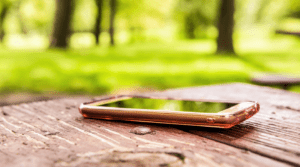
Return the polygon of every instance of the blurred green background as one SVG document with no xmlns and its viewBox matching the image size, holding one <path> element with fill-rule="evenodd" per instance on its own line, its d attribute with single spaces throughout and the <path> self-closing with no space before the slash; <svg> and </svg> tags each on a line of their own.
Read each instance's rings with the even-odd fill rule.
<svg viewBox="0 0 300 167">
<path fill-rule="evenodd" d="M 63 0 L 0 0 L 0 40 L 0 94 L 4 95 L 24 92 L 32 94 L 95 95 L 124 92 L 152 90 L 161 90 L 171 88 L 238 82 L 250 83 L 251 76 L 256 73 L 282 73 L 300 76 L 300 0 L 147 0 Z M 290 91 L 300 92 L 300 86 L 293 86 Z"/>
</svg>

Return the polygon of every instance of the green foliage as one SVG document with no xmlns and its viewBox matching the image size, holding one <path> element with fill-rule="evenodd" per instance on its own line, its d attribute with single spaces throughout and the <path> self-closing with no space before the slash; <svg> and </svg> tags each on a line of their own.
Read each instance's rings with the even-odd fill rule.
<svg viewBox="0 0 300 167">
<path fill-rule="evenodd" d="M 179 27 L 180 31 L 185 32 L 185 37 L 192 39 L 197 38 L 209 38 L 209 34 L 207 34 L 208 29 L 213 26 L 215 26 L 215 22 L 217 18 L 219 3 L 219 1 L 213 1 L 205 0 L 201 1 L 195 0 L 180 0 L 177 5 L 175 9 L 176 10 L 175 14 L 178 25 L 182 25 Z"/>
<path fill-rule="evenodd" d="M 19 8 L 20 16 L 19 16 L 25 27 L 27 31 L 32 32 L 38 32 L 46 34 L 50 34 L 52 26 L 53 19 L 55 11 L 55 1 L 51 0 L 23 0 L 18 3 L 20 3 Z"/>
<path fill-rule="evenodd" d="M 289 5 L 290 3 L 289 10 L 289 16 L 291 16 L 299 19 L 300 17 L 300 1 L 294 0 L 289 0 Z"/>
<path fill-rule="evenodd" d="M 96 14 L 97 9 L 94 0 L 75 0 L 75 7 L 73 15 L 72 26 L 72 27 L 74 31 L 93 31 L 95 22 Z"/>
<path fill-rule="evenodd" d="M 172 40 L 179 37 L 215 39 L 218 33 L 216 27 L 219 10 L 219 0 L 139 0 L 141 1 L 117 0 L 117 13 L 115 22 L 117 34 L 122 34 L 129 38 L 126 40 L 122 39 L 120 43 L 129 42 L 162 41 L 167 39 Z M 235 30 L 242 32 L 257 26 L 262 26 L 266 29 L 268 29 L 266 33 L 273 32 L 281 23 L 282 18 L 289 16 L 299 18 L 300 1 L 296 0 L 235 0 L 236 7 L 235 18 Z M 2 10 L 4 5 L 9 5 L 9 14 L 5 20 L 5 28 L 6 34 L 25 33 L 37 33 L 45 35 L 49 35 L 52 29 L 53 20 L 55 11 L 55 0 L 0 0 L 0 10 Z M 73 31 L 92 31 L 94 28 L 96 14 L 97 10 L 95 0 L 75 0 L 75 6 L 72 24 Z M 108 1 L 104 1 L 103 10 L 102 30 L 108 33 L 109 13 Z"/>
</svg>

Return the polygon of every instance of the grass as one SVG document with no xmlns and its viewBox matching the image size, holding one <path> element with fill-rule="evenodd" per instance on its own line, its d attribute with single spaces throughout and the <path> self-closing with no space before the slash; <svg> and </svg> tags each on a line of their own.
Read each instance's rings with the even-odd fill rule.
<svg viewBox="0 0 300 167">
<path fill-rule="evenodd" d="M 272 48 L 256 51 L 257 50 L 243 52 L 241 47 L 236 50 L 240 50 L 238 56 L 230 55 L 214 55 L 215 43 L 211 41 L 183 41 L 166 44 L 161 43 L 155 44 L 136 44 L 124 46 L 110 47 L 101 47 L 90 49 L 49 50 L 14 50 L 0 49 L 0 90 L 1 94 L 17 92 L 43 93 L 47 92 L 69 94 L 92 94 L 94 95 L 108 93 L 117 90 L 122 90 L 140 88 L 162 89 L 234 82 L 249 82 L 252 74 L 256 72 L 279 72 L 299 74 L 300 70 L 300 52 L 298 48 L 300 41 L 294 38 L 295 42 L 292 48 L 284 48 L 281 50 L 272 50 Z M 296 87 L 292 91 L 300 91 L 300 88 Z"/>
</svg>

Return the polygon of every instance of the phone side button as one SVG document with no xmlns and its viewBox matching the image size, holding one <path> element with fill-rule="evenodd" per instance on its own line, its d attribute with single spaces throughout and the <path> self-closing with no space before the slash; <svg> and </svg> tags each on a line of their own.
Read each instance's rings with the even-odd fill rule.
<svg viewBox="0 0 300 167">
<path fill-rule="evenodd" d="M 206 122 L 210 123 L 214 123 L 215 121 L 215 119 L 213 118 L 208 118 L 207 117 Z"/>
</svg>

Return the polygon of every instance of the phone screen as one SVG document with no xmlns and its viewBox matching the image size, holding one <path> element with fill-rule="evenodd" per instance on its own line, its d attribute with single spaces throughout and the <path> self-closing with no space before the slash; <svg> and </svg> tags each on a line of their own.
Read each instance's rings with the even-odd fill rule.
<svg viewBox="0 0 300 167">
<path fill-rule="evenodd" d="M 117 101 L 114 101 L 110 102 L 100 105 L 101 106 L 114 107 L 125 108 L 146 109 L 162 110 L 179 111 L 197 112 L 206 113 L 216 113 L 231 107 L 237 104 L 238 103 L 231 103 L 209 102 L 193 101 L 175 100 L 161 99 L 141 98 L 130 98 L 126 99 L 121 99 Z"/>
</svg>

